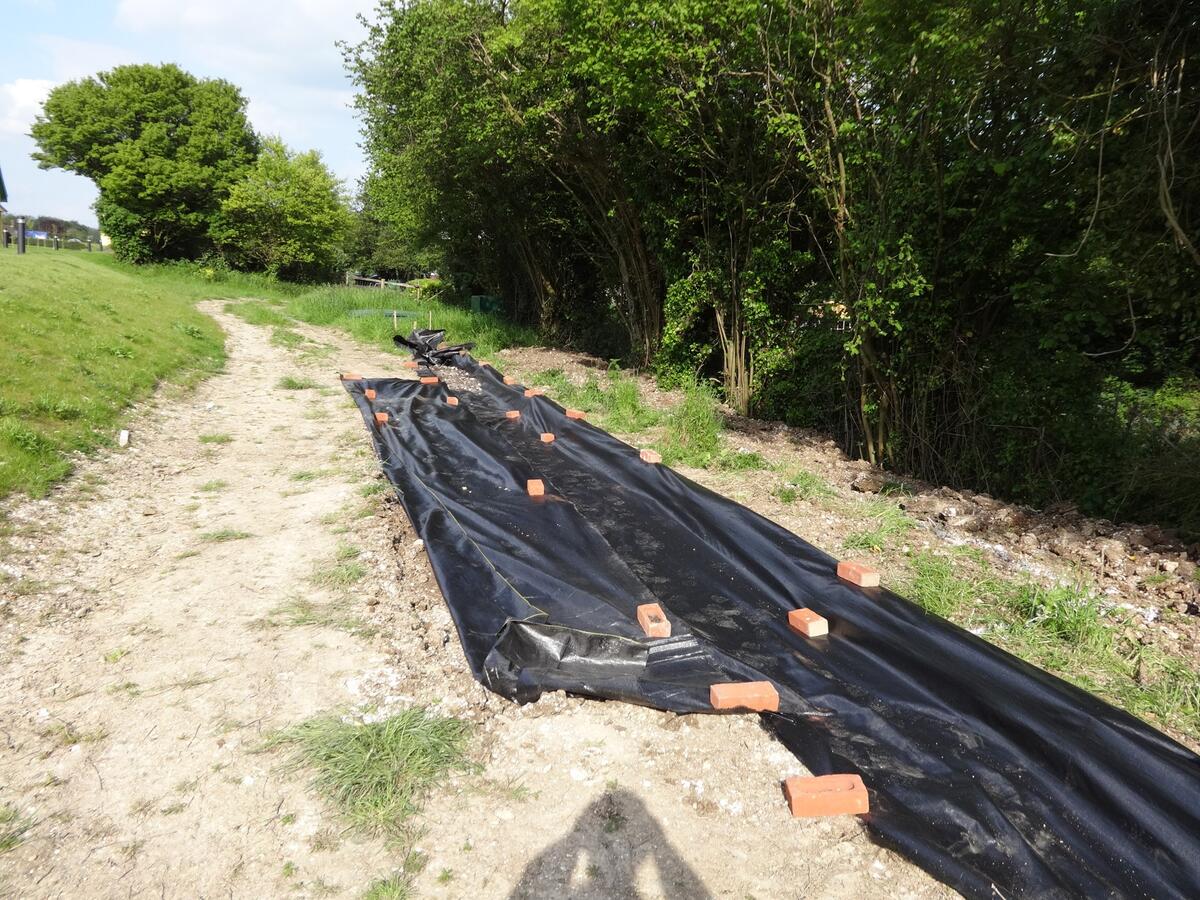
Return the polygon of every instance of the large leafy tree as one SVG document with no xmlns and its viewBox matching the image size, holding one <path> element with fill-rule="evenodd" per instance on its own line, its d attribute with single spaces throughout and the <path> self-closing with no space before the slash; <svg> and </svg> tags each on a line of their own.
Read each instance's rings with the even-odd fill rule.
<svg viewBox="0 0 1200 900">
<path fill-rule="evenodd" d="M 175 65 L 126 65 L 57 87 L 51 93 L 31 131 L 39 149 L 33 156 L 43 168 L 60 168 L 91 178 L 101 193 L 95 206 L 102 230 L 111 236 L 116 254 L 135 262 L 198 257 L 210 247 L 209 229 L 213 218 L 232 186 L 255 158 L 259 144 L 245 116 L 246 101 L 237 87 L 222 80 L 198 79 Z"/>
<path fill-rule="evenodd" d="M 265 139 L 258 159 L 230 189 L 213 222 L 212 235 L 226 258 L 238 268 L 264 271 L 286 280 L 313 281 L 332 276 L 345 259 L 345 249 L 353 221 L 339 182 L 327 168 L 316 150 L 294 154 L 277 138 Z"/>
</svg>

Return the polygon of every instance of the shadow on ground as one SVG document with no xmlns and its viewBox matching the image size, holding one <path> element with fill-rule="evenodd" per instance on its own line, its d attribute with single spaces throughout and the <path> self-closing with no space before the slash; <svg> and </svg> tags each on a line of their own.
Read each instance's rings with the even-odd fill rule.
<svg viewBox="0 0 1200 900">
<path fill-rule="evenodd" d="M 605 793 L 582 811 L 569 832 L 544 850 L 526 866 L 519 881 L 509 896 L 509 900 L 539 900 L 552 897 L 640 898 L 646 896 L 659 896 L 681 900 L 709 900 L 712 896 L 698 877 L 669 842 L 658 822 L 648 811 L 640 798 L 626 790 L 616 789 Z"/>
</svg>

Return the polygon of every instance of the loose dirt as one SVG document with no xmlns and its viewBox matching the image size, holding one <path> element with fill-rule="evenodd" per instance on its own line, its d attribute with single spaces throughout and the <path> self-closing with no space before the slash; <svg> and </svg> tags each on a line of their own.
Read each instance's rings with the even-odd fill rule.
<svg viewBox="0 0 1200 900">
<path fill-rule="evenodd" d="M 338 385 L 336 373 L 399 374 L 398 357 L 362 347 L 331 331 L 299 327 L 307 342 L 289 349 L 271 344 L 271 332 L 224 314 L 216 303 L 206 305 L 228 333 L 227 369 L 187 394 L 164 393 L 136 414 L 130 447 L 80 461 L 76 474 L 44 500 L 8 503 L 0 610 L 0 796 L 32 824 L 19 845 L 0 855 L 0 893 L 25 897 L 354 897 L 402 865 L 400 849 L 350 832 L 279 753 L 262 751 L 264 735 L 320 712 L 358 709 L 379 717 L 419 703 L 473 722 L 473 771 L 454 777 L 427 799 L 414 892 L 421 897 L 863 898 L 956 896 L 869 838 L 857 819 L 792 820 L 778 783 L 804 769 L 750 716 L 685 716 L 558 695 L 521 708 L 486 692 L 469 677 L 451 621 L 415 534 L 380 481 L 361 417 Z M 849 526 L 815 506 L 779 507 L 748 474 L 688 472 L 832 550 Z M 832 466 L 851 465 L 815 437 L 769 431 L 744 435 L 750 449 L 807 454 Z M 594 365 L 594 360 L 526 349 L 493 360 L 505 371 Z M 322 587 L 319 578 L 351 546 L 366 575 L 347 589 Z M 317 388 L 286 390 L 277 385 L 284 376 L 315 381 Z"/>
</svg>

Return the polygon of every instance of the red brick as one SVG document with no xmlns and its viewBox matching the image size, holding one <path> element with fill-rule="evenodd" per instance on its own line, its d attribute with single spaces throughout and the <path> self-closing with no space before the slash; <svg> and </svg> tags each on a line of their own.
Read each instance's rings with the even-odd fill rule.
<svg viewBox="0 0 1200 900">
<path fill-rule="evenodd" d="M 671 636 L 671 625 L 662 610 L 660 605 L 656 603 L 638 605 L 637 610 L 637 617 L 639 624 L 647 636 L 653 638 L 666 638 Z"/>
<path fill-rule="evenodd" d="M 531 388 L 524 391 L 524 396 L 528 398 L 531 397 L 540 396 L 544 395 L 544 390 L 535 388 Z"/>
<path fill-rule="evenodd" d="M 364 390 L 364 395 L 366 399 L 371 400 L 375 400 L 377 396 L 376 390 L 368 388 Z"/>
<path fill-rule="evenodd" d="M 527 492 L 529 496 L 543 496 L 545 493 L 545 489 L 543 481 L 539 479 L 529 479 L 527 482 Z"/>
<path fill-rule="evenodd" d="M 843 560 L 838 563 L 837 572 L 838 577 L 861 587 L 880 587 L 880 576 L 879 572 L 863 562 Z"/>
<path fill-rule="evenodd" d="M 359 374 L 355 373 L 342 373 L 340 376 L 341 380 L 362 380 L 363 376 Z"/>
<path fill-rule="evenodd" d="M 797 633 L 807 637 L 820 637 L 828 634 L 828 623 L 826 619 L 808 608 L 802 608 L 788 612 L 788 626 Z"/>
<path fill-rule="evenodd" d="M 585 413 L 579 410 L 573 409 L 565 409 L 565 415 L 570 419 L 582 420 L 586 418 Z"/>
<path fill-rule="evenodd" d="M 505 412 L 505 417 L 511 420 L 515 420 L 520 418 L 520 412 L 517 410 L 510 410 Z"/>
<path fill-rule="evenodd" d="M 506 385 L 511 385 L 516 383 L 516 379 L 511 376 L 503 376 L 503 383 Z"/>
<path fill-rule="evenodd" d="M 779 707 L 779 698 L 777 690 L 771 682 L 766 681 L 750 682 L 718 683 L 710 686 L 710 702 L 713 708 L 721 710 L 740 709 L 777 712 Z"/>
<path fill-rule="evenodd" d="M 662 459 L 661 454 L 651 449 L 641 449 L 639 454 L 642 461 L 649 463 L 656 464 L 661 463 Z"/>
<path fill-rule="evenodd" d="M 845 815 L 861 815 L 869 812 L 869 797 L 861 777 L 856 774 L 833 774 L 823 776 L 807 777 L 796 776 L 787 778 L 784 783 L 784 790 L 792 815 L 799 817 L 811 817 Z"/>
<path fill-rule="evenodd" d="M 389 414 L 386 412 L 376 412 L 374 416 L 375 422 L 378 424 L 386 424 L 389 420 Z"/>
<path fill-rule="evenodd" d="M 541 433 L 540 438 L 541 442 L 546 443 L 552 443 L 555 439 L 555 435 L 552 433 Z"/>
<path fill-rule="evenodd" d="M 436 376 L 425 376 L 420 378 L 420 383 L 425 384 L 436 384 L 439 382 L 439 378 Z"/>
<path fill-rule="evenodd" d="M 415 369 L 419 368 L 419 364 L 414 360 L 406 360 L 401 363 L 402 367 L 409 369 Z"/>
<path fill-rule="evenodd" d="M 455 396 L 451 395 L 446 398 L 447 405 L 456 406 L 459 404 L 459 399 Z"/>
</svg>

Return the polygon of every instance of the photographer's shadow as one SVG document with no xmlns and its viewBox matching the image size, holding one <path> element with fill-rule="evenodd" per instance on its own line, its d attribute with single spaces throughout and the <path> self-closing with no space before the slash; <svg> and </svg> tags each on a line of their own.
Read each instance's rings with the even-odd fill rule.
<svg viewBox="0 0 1200 900">
<path fill-rule="evenodd" d="M 644 886 L 656 883 L 646 871 L 648 866 L 657 871 L 657 884 L 663 897 L 681 900 L 710 900 L 711 896 L 699 878 L 679 855 L 639 797 L 622 788 L 606 793 L 594 801 L 579 815 L 570 831 L 544 850 L 525 867 L 520 880 L 509 895 L 509 900 L 539 900 L 569 896 L 575 898 L 638 898 L 661 895 L 657 889 L 645 895 L 639 887 L 639 878 Z"/>
</svg>

